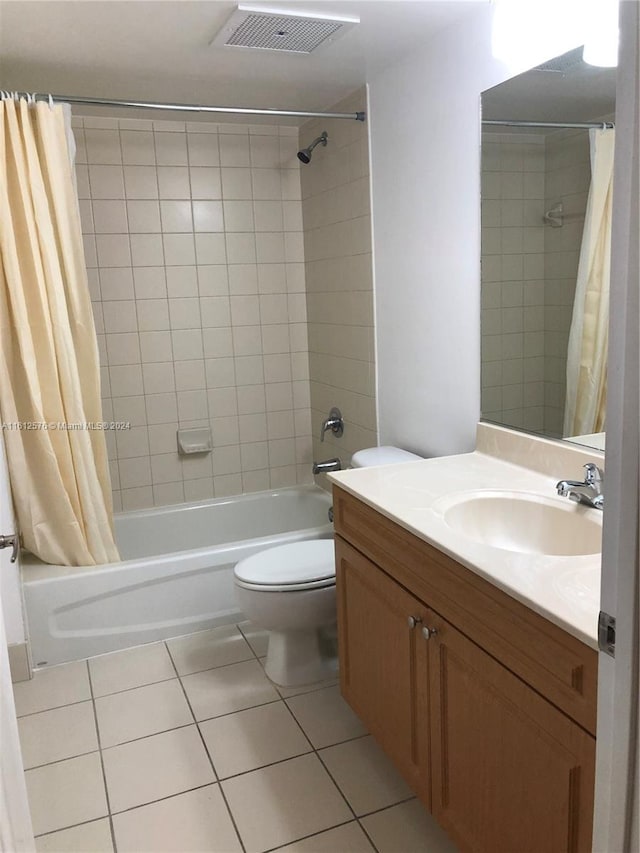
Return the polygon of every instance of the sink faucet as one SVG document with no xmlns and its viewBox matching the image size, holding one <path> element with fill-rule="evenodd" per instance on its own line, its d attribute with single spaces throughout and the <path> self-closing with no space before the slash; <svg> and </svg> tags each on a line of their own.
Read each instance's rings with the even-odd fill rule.
<svg viewBox="0 0 640 853">
<path fill-rule="evenodd" d="M 565 496 L 574 501 L 598 509 L 602 510 L 604 505 L 604 497 L 603 490 L 604 476 L 603 471 L 593 463 L 588 463 L 583 466 L 585 470 L 585 481 L 562 480 L 557 483 L 556 487 L 558 495 Z"/>
</svg>

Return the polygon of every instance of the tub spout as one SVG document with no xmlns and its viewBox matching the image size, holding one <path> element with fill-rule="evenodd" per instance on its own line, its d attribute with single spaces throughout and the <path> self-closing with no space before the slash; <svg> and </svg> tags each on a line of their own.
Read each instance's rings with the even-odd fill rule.
<svg viewBox="0 0 640 853">
<path fill-rule="evenodd" d="M 320 462 L 313 462 L 312 473 L 315 475 L 336 471 L 340 471 L 342 468 L 342 464 L 340 458 L 334 458 Z"/>
</svg>

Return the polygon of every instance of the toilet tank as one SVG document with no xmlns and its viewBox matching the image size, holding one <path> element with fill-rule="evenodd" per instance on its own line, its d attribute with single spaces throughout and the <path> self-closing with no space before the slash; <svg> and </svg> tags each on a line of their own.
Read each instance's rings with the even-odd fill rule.
<svg viewBox="0 0 640 853">
<path fill-rule="evenodd" d="M 402 462 L 411 462 L 420 461 L 423 457 L 417 455 L 397 447 L 391 446 L 379 446 L 360 450 L 353 454 L 351 461 L 351 468 L 359 468 L 401 463 Z"/>
</svg>

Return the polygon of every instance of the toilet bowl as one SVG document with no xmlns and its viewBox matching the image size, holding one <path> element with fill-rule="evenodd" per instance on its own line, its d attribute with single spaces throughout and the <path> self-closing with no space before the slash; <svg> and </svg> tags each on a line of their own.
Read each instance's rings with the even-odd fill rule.
<svg viewBox="0 0 640 853">
<path fill-rule="evenodd" d="M 265 550 L 237 563 L 234 572 L 236 598 L 240 608 L 251 622 L 270 632 L 264 671 L 272 681 L 281 686 L 293 686 L 320 681 L 335 675 L 337 667 L 337 656 L 335 640 L 336 602 L 334 546 L 332 539 L 313 539 L 284 545 Z M 352 467 L 358 467 L 414 461 L 422 458 L 394 447 L 380 447 L 359 451 L 352 457 Z"/>
</svg>

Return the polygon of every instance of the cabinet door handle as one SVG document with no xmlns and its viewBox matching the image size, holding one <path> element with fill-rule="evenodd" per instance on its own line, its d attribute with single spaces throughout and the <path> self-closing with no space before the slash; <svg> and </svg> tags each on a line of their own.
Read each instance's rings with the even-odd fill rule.
<svg viewBox="0 0 640 853">
<path fill-rule="evenodd" d="M 407 622 L 409 629 L 413 629 L 422 621 L 420 617 L 409 616 Z"/>
<path fill-rule="evenodd" d="M 430 639 L 438 634 L 437 628 L 430 628 L 427 626 L 422 627 L 422 633 L 425 640 L 429 640 Z"/>
</svg>

